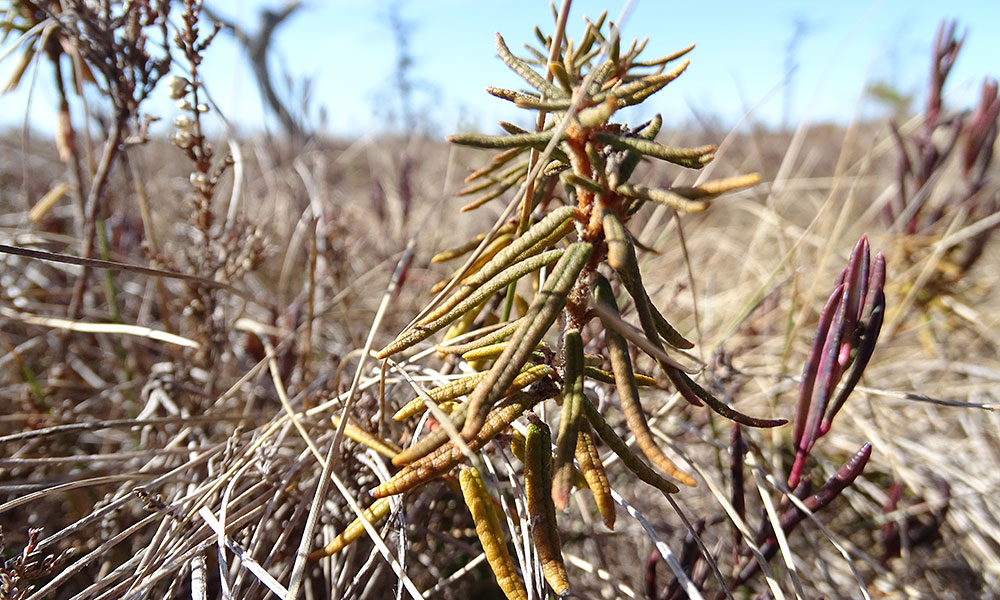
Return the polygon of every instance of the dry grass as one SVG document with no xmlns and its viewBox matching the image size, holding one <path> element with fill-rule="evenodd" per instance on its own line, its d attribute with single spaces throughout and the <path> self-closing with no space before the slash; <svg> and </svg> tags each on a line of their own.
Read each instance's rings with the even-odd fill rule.
<svg viewBox="0 0 1000 600">
<path fill-rule="evenodd" d="M 244 598 L 265 597 L 266 589 L 233 548 L 258 563 L 284 587 L 299 585 L 307 597 L 383 597 L 399 583 L 392 564 L 401 564 L 416 589 L 455 598 L 494 589 L 483 564 L 448 580 L 479 553 L 469 519 L 454 492 L 431 485 L 407 496 L 382 534 L 389 555 L 363 540 L 333 560 L 304 564 L 295 552 L 312 549 L 354 517 L 350 505 L 387 474 L 383 460 L 348 440 L 331 456 L 332 416 L 343 408 L 372 321 L 407 239 L 420 235 L 415 260 L 374 334 L 386 341 L 420 309 L 437 274 L 426 268 L 428 257 L 476 217 L 445 216 L 466 161 L 436 142 L 421 142 L 406 191 L 398 178 L 402 143 L 368 141 L 307 149 L 290 163 L 271 163 L 263 146 L 244 142 L 244 215 L 266 236 L 267 255 L 254 273 L 232 283 L 242 294 L 218 291 L 219 360 L 208 369 L 195 367 L 197 350 L 153 339 L 148 333 L 85 333 L 37 317 L 61 317 L 77 267 L 13 256 L 4 257 L 3 386 L 11 407 L 3 417 L 0 518 L 9 552 L 20 552 L 29 526 L 45 528 L 31 556 L 61 558 L 33 581 L 33 598 L 198 597 L 198 585 Z M 997 404 L 1000 372 L 994 336 L 998 323 L 997 247 L 940 304 L 889 317 L 895 333 L 881 340 L 873 362 L 832 432 L 817 447 L 819 471 L 829 473 L 867 439 L 876 449 L 864 476 L 833 506 L 789 537 L 794 575 L 777 555 L 771 564 L 779 590 L 832 597 L 856 596 L 862 586 L 874 597 L 988 597 L 1000 576 L 997 412 L 973 405 Z M 892 185 L 885 168 L 891 148 L 873 126 L 865 144 L 841 143 L 845 132 L 828 127 L 803 133 L 799 153 L 784 156 L 778 178 L 719 202 L 703 215 L 683 218 L 685 247 L 678 243 L 677 221 L 664 211 L 651 213 L 639 240 L 665 251 L 643 259 L 653 297 L 697 341 L 706 381 L 748 413 L 792 416 L 797 378 L 826 289 L 860 232 L 888 254 L 891 308 L 933 256 L 904 270 L 898 255 L 905 240 L 881 232 L 872 208 Z M 703 542 L 713 553 L 732 544 L 726 469 L 729 427 L 665 394 L 646 400 L 665 443 L 700 480 L 667 503 L 610 466 L 613 485 L 646 519 L 659 540 L 678 555 L 688 522 L 707 519 Z M 614 532 L 605 531 L 581 497 L 560 520 L 575 585 L 587 597 L 643 596 L 644 563 L 654 543 L 639 521 L 623 516 Z M 4 242 L 72 254 L 74 241 L 61 233 L 59 205 L 41 223 L 29 225 L 20 195 L 22 165 L 31 199 L 61 177 L 59 162 L 44 153 L 21 155 L 15 142 L 6 143 Z M 189 282 L 114 271 L 121 322 L 194 339 L 197 325 L 183 319 Z M 447 377 L 436 359 L 416 357 L 387 371 L 382 396 L 379 364 L 365 360 L 350 415 L 388 440 L 405 441 L 412 432 L 382 419 L 380 408 L 397 406 L 412 396 L 400 368 L 426 387 Z M 183 163 L 152 161 L 170 150 L 150 146 L 133 154 L 150 196 L 161 247 L 182 249 L 192 236 L 175 197 L 183 186 Z M 791 452 L 788 429 L 746 433 L 752 446 L 747 518 L 751 532 L 765 516 L 759 496 L 776 502 Z M 123 180 L 115 197 L 113 260 L 145 264 L 132 192 Z M 758 162 L 761 148 L 787 145 L 782 137 L 733 137 L 720 156 L 719 172 L 776 169 Z M 880 529 L 889 522 L 916 529 L 946 508 L 944 522 L 926 538 L 903 535 L 902 559 L 886 559 Z M 82 321 L 109 324 L 107 297 L 94 278 Z M 897 510 L 883 512 L 890 481 L 903 482 L 907 491 Z M 317 481 L 327 462 L 338 484 L 316 505 Z M 517 463 L 494 451 L 488 455 L 502 483 Z M 315 271 L 310 271 L 311 207 L 317 208 Z M 672 577 L 662 566 L 656 585 L 664 590 Z M 313 322 L 305 321 L 310 288 L 314 299 Z M 212 517 L 227 524 L 224 539 L 213 528 Z M 166 297 L 167 318 L 155 299 Z M 665 176 L 650 169 L 648 181 Z M 768 589 L 759 576 L 752 587 Z"/>
</svg>

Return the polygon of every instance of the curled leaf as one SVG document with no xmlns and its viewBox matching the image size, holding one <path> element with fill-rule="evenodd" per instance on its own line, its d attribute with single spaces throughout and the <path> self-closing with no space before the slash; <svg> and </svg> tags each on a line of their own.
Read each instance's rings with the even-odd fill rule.
<svg viewBox="0 0 1000 600">
<path fill-rule="evenodd" d="M 623 464 L 641 480 L 650 485 L 659 489 L 665 493 L 676 493 L 680 490 L 672 483 L 661 476 L 643 462 L 629 449 L 627 445 L 607 423 L 586 397 L 582 403 L 583 411 L 596 432 L 605 442 L 620 458 Z"/>
<path fill-rule="evenodd" d="M 446 326 L 477 307 L 490 297 L 525 275 L 557 261 L 563 254 L 563 250 L 552 250 L 515 263 L 478 287 L 448 312 L 432 321 L 415 325 L 405 331 L 394 341 L 378 352 L 379 358 L 384 358 L 408 348 L 426 339 Z"/>
<path fill-rule="evenodd" d="M 675 479 L 686 485 L 695 486 L 695 481 L 691 476 L 681 470 L 664 454 L 655 441 L 639 399 L 637 386 L 633 376 L 633 370 L 627 342 L 624 338 L 612 330 L 606 330 L 605 337 L 620 402 L 629 428 L 635 436 L 637 444 L 647 459 Z M 603 303 L 611 310 L 618 311 L 609 282 L 602 279 L 597 282 L 595 293 L 597 301 Z"/>
<path fill-rule="evenodd" d="M 317 560 L 334 555 L 348 545 L 360 538 L 364 533 L 365 529 L 361 519 L 355 519 L 325 547 L 314 551 L 307 555 L 307 560 Z M 389 498 L 381 498 L 375 500 L 370 507 L 363 511 L 365 521 L 373 525 L 387 517 L 391 509 L 391 502 Z"/>
<path fill-rule="evenodd" d="M 499 586 L 509 600 L 527 600 L 527 594 L 523 584 L 517 574 L 515 565 L 508 551 L 499 520 L 493 505 L 493 500 L 476 468 L 462 469 L 459 478 L 463 496 L 473 518 L 481 545 Z"/>
<path fill-rule="evenodd" d="M 528 514 L 531 520 L 531 528 L 532 536 L 545 579 L 556 594 L 563 595 L 569 588 L 568 578 L 562 556 L 560 539 L 556 521 L 556 513 L 552 498 L 552 470 L 551 437 L 547 426 L 539 421 L 529 423 L 525 437 L 525 490 Z"/>
<path fill-rule="evenodd" d="M 593 439 L 592 430 L 587 419 L 581 419 L 579 426 L 575 456 L 587 485 L 591 492 L 605 525 L 609 530 L 613 530 L 616 516 L 615 511 L 615 504 L 611 495 L 610 484 L 602 462 Z"/>
<path fill-rule="evenodd" d="M 446 432 L 442 439 L 447 440 L 429 453 L 409 463 L 391 478 L 371 491 L 372 496 L 379 498 L 403 493 L 428 481 L 444 474 L 463 462 L 465 458 L 460 448 L 452 441 L 448 440 Z M 527 410 L 552 394 L 516 392 L 490 412 L 476 436 L 467 442 L 468 448 L 474 452 L 479 450 Z M 405 454 L 401 453 L 393 460 L 394 464 L 400 464 L 397 460 Z"/>
<path fill-rule="evenodd" d="M 601 142 L 616 148 L 636 151 L 643 155 L 691 168 L 700 168 L 712 160 L 716 149 L 715 145 L 709 145 L 691 148 L 675 148 L 661 145 L 653 141 L 641 138 L 620 136 L 610 133 L 599 133 L 595 137 Z"/>
<path fill-rule="evenodd" d="M 584 370 L 584 355 L 582 338 L 578 329 L 571 329 L 566 332 L 564 340 L 565 366 L 563 381 L 563 400 L 554 466 L 552 490 L 552 498 L 556 508 L 561 511 L 567 506 L 572 486 L 574 468 L 573 460 L 576 449 L 580 416 L 580 404 L 583 398 Z"/>
</svg>

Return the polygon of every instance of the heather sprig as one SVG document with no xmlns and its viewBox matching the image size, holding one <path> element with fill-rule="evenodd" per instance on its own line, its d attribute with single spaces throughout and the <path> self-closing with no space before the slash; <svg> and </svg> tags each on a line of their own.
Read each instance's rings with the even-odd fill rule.
<svg viewBox="0 0 1000 600">
<path fill-rule="evenodd" d="M 463 440 L 450 439 L 444 427 L 423 438 L 392 459 L 404 469 L 372 492 L 378 497 L 401 493 L 442 475 L 466 460 L 462 445 L 476 452 L 537 404 L 556 396 L 562 401 L 556 451 L 547 442 L 533 451 L 546 456 L 524 461 L 529 490 L 546 489 L 546 499 L 530 494 L 531 503 L 565 509 L 575 479 L 574 457 L 586 464 L 587 482 L 598 502 L 604 502 L 602 471 L 595 463 L 591 427 L 639 479 L 669 494 L 679 491 L 660 471 L 684 484 L 695 485 L 695 479 L 675 466 L 655 442 L 639 398 L 639 384 L 651 381 L 634 370 L 630 353 L 634 347 L 648 354 L 683 398 L 695 406 L 706 406 L 724 417 L 754 427 L 774 427 L 787 421 L 749 417 L 714 397 L 688 375 L 695 372 L 667 352 L 694 347 L 654 304 L 643 281 L 630 221 L 645 205 L 660 205 L 676 212 L 706 211 L 715 196 L 757 183 L 757 174 L 713 180 L 694 186 L 653 187 L 629 181 L 639 163 L 649 158 L 696 170 L 714 159 L 715 145 L 678 148 L 657 143 L 662 117 L 634 127 L 611 120 L 619 109 L 641 103 L 684 73 L 687 61 L 668 68 L 692 48 L 652 61 L 638 60 L 645 41 L 622 49 L 614 24 L 603 29 L 605 17 L 588 23 L 581 41 L 539 34 L 544 47 L 531 50 L 532 58 L 518 58 L 497 34 L 498 56 L 533 89 L 529 92 L 491 87 L 488 92 L 520 107 L 550 115 L 532 132 L 504 122 L 502 135 L 467 133 L 448 137 L 455 144 L 499 151 L 490 164 L 471 173 L 459 195 L 473 197 L 463 210 L 472 210 L 518 189 L 508 214 L 518 215 L 453 250 L 436 255 L 435 262 L 471 255 L 441 288 L 440 300 L 377 353 L 383 359 L 414 347 L 450 325 L 448 338 L 485 324 L 505 325 L 451 350 L 439 345 L 441 352 L 460 353 L 478 372 L 449 387 L 448 401 L 467 394 L 468 400 L 449 409 L 449 417 Z M 616 385 L 626 421 L 650 467 L 615 432 L 584 392 L 587 379 Z M 544 536 L 534 523 L 535 544 L 547 573 L 560 561 L 558 547 L 539 542 L 558 538 L 554 515 L 546 519 Z M 619 315 L 615 289 L 622 289 L 634 304 L 641 328 L 635 328 Z M 536 291 L 531 300 L 519 296 L 519 281 L 531 277 Z M 571 589 L 563 574 L 548 579 L 559 594 Z M 402 411 L 405 416 L 423 409 L 419 399 Z M 538 370 L 538 378 L 518 384 L 528 369 Z M 606 355 L 586 354 L 587 346 L 607 350 Z M 613 524 L 613 513 L 601 507 L 607 525 Z M 511 315 L 514 305 L 523 306 L 518 317 Z M 545 339 L 559 340 L 553 349 Z"/>
<path fill-rule="evenodd" d="M 663 352 L 663 345 L 684 349 L 692 346 L 653 305 L 642 281 L 628 220 L 647 202 L 662 203 L 676 210 L 704 210 L 713 196 L 756 183 L 756 175 L 718 180 L 695 187 L 651 188 L 627 182 L 638 163 L 646 156 L 698 169 L 712 159 L 715 147 L 673 148 L 654 141 L 662 121 L 659 117 L 636 128 L 609 122 L 619 108 L 639 103 L 681 75 L 687 62 L 665 73 L 666 65 L 684 55 L 689 49 L 647 63 L 636 58 L 644 45 L 636 42 L 625 52 L 619 46 L 615 27 L 607 37 L 601 31 L 604 18 L 588 23 L 580 47 L 569 39 L 553 53 L 552 38 L 543 36 L 547 51 L 557 59 L 543 63 L 555 84 L 533 68 L 533 61 L 516 57 L 498 35 L 498 54 L 536 93 L 490 88 L 490 93 L 528 109 L 554 111 L 551 120 L 534 133 L 504 123 L 505 135 L 462 134 L 449 137 L 453 143 L 502 150 L 490 166 L 475 171 L 467 181 L 476 183 L 459 193 L 483 192 L 474 204 L 498 197 L 511 187 L 526 183 L 533 154 L 551 145 L 550 158 L 534 188 L 542 194 L 520 200 L 528 213 L 542 215 L 504 246 L 496 246 L 489 237 L 478 236 L 478 247 L 493 255 L 487 262 L 473 258 L 451 278 L 459 283 L 445 301 L 407 329 L 378 353 L 381 358 L 403 351 L 473 311 L 481 311 L 485 301 L 502 290 L 516 290 L 518 281 L 557 261 L 540 292 L 511 332 L 511 338 L 484 379 L 471 391 L 468 408 L 452 415 L 467 442 L 477 435 L 487 413 L 502 396 L 559 318 L 562 331 L 581 329 L 596 316 L 612 320 L 593 298 L 595 286 L 605 278 L 597 274 L 597 266 L 607 262 L 636 304 L 642 325 L 641 347 L 648 348 L 683 396 L 698 406 L 704 402 L 723 415 L 760 426 L 774 426 L 784 421 L 751 419 L 722 404 L 694 382 Z M 670 462 L 653 446 L 641 416 L 633 414 L 628 423 L 640 435 L 644 452 L 666 465 Z M 552 384 L 563 384 L 565 365 L 575 364 L 561 351 L 554 358 Z M 635 390 L 635 383 L 623 381 L 627 369 L 619 351 L 612 378 L 625 390 Z M 567 440 L 562 443 L 564 462 L 574 445 Z M 505 237 L 516 231 L 506 225 L 496 229 Z M 566 480 L 556 488 L 562 506 Z M 694 483 L 685 474 L 670 469 L 686 483 Z M 626 412 L 639 410 L 637 401 L 630 401 Z M 439 256 L 455 258 L 462 252 L 450 252 Z M 406 461 L 420 457 L 404 451 Z M 614 298 L 610 286 L 604 296 Z M 599 51 L 607 41 L 606 56 Z M 491 343 L 504 341 L 491 336 Z M 580 381 L 589 373 L 581 370 Z"/>
</svg>

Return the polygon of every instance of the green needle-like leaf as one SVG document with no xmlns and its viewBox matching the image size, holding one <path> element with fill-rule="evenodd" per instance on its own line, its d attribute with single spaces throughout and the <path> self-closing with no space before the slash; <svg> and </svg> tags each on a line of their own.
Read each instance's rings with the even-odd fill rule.
<svg viewBox="0 0 1000 600">
<path fill-rule="evenodd" d="M 610 98 L 605 101 L 601 102 L 577 112 L 576 117 L 580 125 L 585 128 L 593 128 L 605 125 L 619 107 L 618 103 L 613 99 Z"/>
<path fill-rule="evenodd" d="M 700 400 L 715 412 L 728 419 L 747 426 L 762 428 L 769 428 L 783 425 L 787 423 L 787 419 L 766 419 L 749 416 L 736 410 L 719 400 L 691 379 L 688 375 L 677 369 L 665 365 L 661 365 L 664 371 L 682 396 L 690 402 L 695 399 Z"/>
<path fill-rule="evenodd" d="M 464 377 L 428 391 L 426 396 L 439 405 L 469 393 L 484 379 L 487 373 L 483 372 Z M 536 365 L 526 368 L 515 378 L 508 391 L 519 390 L 545 377 L 553 374 L 553 368 L 547 365 Z M 402 421 L 420 413 L 427 407 L 422 398 L 416 398 L 399 409 L 392 418 L 397 421 Z"/>
<path fill-rule="evenodd" d="M 524 317 L 522 317 L 480 338 L 470 342 L 458 345 L 440 345 L 436 346 L 436 350 L 444 354 L 464 354 L 470 351 L 497 343 L 511 336 L 524 319 Z"/>
<path fill-rule="evenodd" d="M 616 271 L 624 270 L 630 261 L 630 254 L 634 255 L 634 248 L 630 248 L 631 242 L 624 226 L 616 214 L 610 210 L 606 210 L 603 215 L 602 223 L 608 250 L 608 264 Z"/>
<path fill-rule="evenodd" d="M 548 238 L 570 221 L 575 211 L 575 207 L 565 206 L 553 210 L 543 219 L 531 227 L 522 235 L 501 251 L 465 282 L 456 288 L 455 293 L 439 307 L 420 321 L 422 325 L 434 320 L 447 313 L 479 287 L 515 262 L 540 251 L 545 247 L 538 244 Z"/>
<path fill-rule="evenodd" d="M 609 248 L 609 264 L 616 272 L 635 303 L 642 327 L 648 338 L 655 344 L 661 338 L 675 348 L 690 349 L 695 345 L 683 337 L 666 320 L 655 307 L 649 297 L 642 282 L 634 247 L 627 232 L 616 215 L 611 211 L 605 211 L 602 222 Z"/>
<path fill-rule="evenodd" d="M 505 190 L 522 178 L 527 175 L 527 162 L 515 164 L 500 172 L 482 181 L 475 182 L 460 189 L 455 195 L 460 197 L 470 195 L 484 190 L 495 185 L 505 186 Z"/>
<path fill-rule="evenodd" d="M 691 45 L 683 49 L 677 51 L 669 55 L 650 61 L 636 61 L 632 63 L 632 67 L 653 67 L 663 65 L 679 58 L 687 54 L 695 48 L 694 44 Z"/>
<path fill-rule="evenodd" d="M 469 351 L 462 354 L 462 358 L 467 361 L 495 358 L 502 354 L 509 342 L 504 341 L 477 348 Z M 537 360 L 544 360 L 545 355 L 542 351 L 537 351 L 532 354 L 532 359 Z M 547 348 L 547 345 L 542 341 L 538 347 L 541 348 Z"/>
<path fill-rule="evenodd" d="M 449 437 L 448 431 L 443 427 L 439 428 L 417 442 L 402 450 L 392 461 L 393 465 L 398 466 L 408 465 L 431 454 L 448 441 Z M 449 416 L 451 422 L 456 429 L 460 429 L 464 423 L 468 408 L 468 401 L 459 405 Z"/>
<path fill-rule="evenodd" d="M 642 160 L 642 154 L 634 150 L 629 150 L 617 169 L 608 174 L 609 182 L 613 187 L 617 187 L 621 183 L 628 181 L 635 169 Z M 638 132 L 638 136 L 642 139 L 650 141 L 654 140 L 662 126 L 663 120 L 661 115 L 659 113 Z"/>
<path fill-rule="evenodd" d="M 579 175 L 572 171 L 564 171 L 560 176 L 560 178 L 565 184 L 580 188 L 584 188 L 597 193 L 603 193 L 606 191 L 600 183 L 589 178 Z"/>
<path fill-rule="evenodd" d="M 594 70 L 596 71 L 594 76 L 590 91 L 591 97 L 600 93 L 605 83 L 615 73 L 618 68 L 616 64 L 610 60 L 607 60 Z M 595 48 L 594 54 L 596 55 L 597 51 Z"/>
<path fill-rule="evenodd" d="M 573 220 L 567 220 L 546 236 L 539 240 L 527 250 L 524 251 L 518 258 L 525 258 L 537 254 L 545 249 L 556 245 L 561 240 L 567 236 L 575 228 Z"/>
<path fill-rule="evenodd" d="M 744 175 L 709 181 L 694 187 L 674 187 L 670 190 L 678 195 L 692 200 L 701 199 L 710 199 L 727 192 L 755 185 L 760 181 L 760 175 L 756 173 L 753 173 Z"/>
<path fill-rule="evenodd" d="M 548 68 L 563 89 L 567 93 L 572 94 L 573 90 L 573 84 L 567 71 L 561 62 L 548 62 Z"/>
<path fill-rule="evenodd" d="M 593 366 L 585 366 L 584 370 L 584 374 L 588 377 L 597 381 L 610 384 L 616 384 L 616 379 L 613 373 Z M 641 387 L 653 387 L 657 386 L 657 381 L 650 376 L 639 373 L 633 373 L 633 378 L 636 384 Z"/>
<path fill-rule="evenodd" d="M 690 148 L 675 148 L 661 145 L 652 141 L 634 137 L 625 137 L 599 131 L 595 136 L 601 142 L 620 149 L 629 149 L 637 151 L 646 156 L 659 159 L 690 168 L 700 168 L 712 160 L 716 147 L 712 145 Z"/>
<path fill-rule="evenodd" d="M 485 232 L 476 236 L 467 242 L 455 247 L 441 252 L 432 257 L 431 262 L 436 263 L 440 263 L 449 261 L 464 255 L 477 248 L 482 241 L 486 236 Z M 498 236 L 511 233 L 516 229 L 514 223 L 507 223 L 498 230 L 497 234 Z"/>
<path fill-rule="evenodd" d="M 567 92 L 562 90 L 557 86 L 549 82 L 522 60 L 512 54 L 499 33 L 496 33 L 496 48 L 501 59 L 530 85 L 541 92 L 544 95 L 553 98 L 560 98 L 568 96 Z"/>
<path fill-rule="evenodd" d="M 514 103 L 520 108 L 531 110 L 537 110 L 549 112 L 562 111 L 567 110 L 572 103 L 572 100 L 566 99 L 544 99 L 521 95 L 514 100 Z"/>
<path fill-rule="evenodd" d="M 567 297 L 591 253 L 592 247 L 590 243 L 578 242 L 568 247 L 528 310 L 525 320 L 512 337 L 508 346 L 495 363 L 488 376 L 473 392 L 468 402 L 469 407 L 462 433 L 464 439 L 471 439 L 482 426 L 486 414 L 499 399 L 554 322 L 565 305 Z"/>
<path fill-rule="evenodd" d="M 554 592 L 560 596 L 567 592 L 569 586 L 562 555 L 560 538 L 556 521 L 556 512 L 552 497 L 552 482 L 553 472 L 551 450 L 551 435 L 547 426 L 539 420 L 532 420 L 527 427 L 525 437 L 525 486 L 525 495 L 532 536 L 544 577 Z"/>
<path fill-rule="evenodd" d="M 483 177 L 490 175 L 515 158 L 529 150 L 529 148 L 524 147 L 507 149 L 495 155 L 487 166 L 481 168 L 471 173 L 465 178 L 464 182 L 469 183 Z M 527 161 L 522 161 L 522 164 L 527 165 Z"/>
<path fill-rule="evenodd" d="M 505 121 L 499 121 L 499 125 L 508 133 L 514 135 L 531 133 L 531 132 L 516 125 L 512 123 Z"/>
<path fill-rule="evenodd" d="M 594 46 L 597 39 L 597 35 L 604 23 L 608 13 L 606 9 L 596 20 L 592 22 L 588 20 L 587 23 L 584 34 L 580 42 L 579 48 L 581 52 L 588 51 Z"/>
<path fill-rule="evenodd" d="M 496 185 L 492 190 L 478 197 L 461 208 L 461 212 L 467 212 L 475 209 L 500 196 L 508 190 L 521 182 L 527 175 L 527 163 L 520 163 L 513 168 L 510 174 L 502 180 L 493 182 L 483 187 L 486 188 L 490 185 Z"/>
<path fill-rule="evenodd" d="M 708 208 L 709 204 L 708 200 L 693 200 L 680 195 L 670 190 L 657 188 L 651 188 L 637 184 L 619 184 L 615 191 L 625 196 L 637 199 L 656 202 L 681 212 L 701 212 Z"/>
<path fill-rule="evenodd" d="M 674 478 L 687 485 L 694 486 L 695 482 L 693 478 L 679 469 L 662 451 L 656 443 L 640 402 L 627 342 L 623 337 L 612 330 L 606 330 L 605 337 L 617 389 L 622 409 L 629 427 L 635 436 L 636 443 L 650 461 Z M 597 281 L 595 293 L 596 300 L 614 311 L 618 310 L 611 287 L 607 280 L 603 278 Z"/>
<path fill-rule="evenodd" d="M 564 344 L 565 362 L 563 400 L 554 466 L 552 497 L 557 509 L 565 511 L 572 488 L 573 462 L 577 440 L 585 371 L 583 344 L 579 329 L 570 329 L 565 333 Z"/>
<path fill-rule="evenodd" d="M 530 100 L 537 99 L 532 96 L 513 90 L 492 86 L 487 86 L 486 91 L 491 95 L 515 103 L 522 100 Z"/>
<path fill-rule="evenodd" d="M 595 104 L 602 102 L 607 98 L 615 99 L 619 108 L 638 104 L 667 85 L 681 75 L 689 65 L 689 61 L 686 61 L 668 73 L 645 76 L 632 82 L 616 87 L 611 90 L 594 96 L 592 100 Z"/>
<path fill-rule="evenodd" d="M 371 492 L 375 498 L 403 493 L 429 480 L 444 474 L 465 460 L 465 456 L 460 448 L 452 442 L 448 442 L 448 435 L 442 428 L 399 454 L 393 460 L 393 464 L 406 467 Z M 497 435 L 509 427 L 511 423 L 527 410 L 548 397 L 546 394 L 515 392 L 490 412 L 478 434 L 467 441 L 468 448 L 474 452 L 478 451 Z M 458 426 L 456 419 L 464 405 L 462 405 L 450 416 L 453 423 Z M 430 449 L 419 454 L 415 453 L 424 450 L 428 445 Z"/>
<path fill-rule="evenodd" d="M 623 464 L 637 476 L 640 480 L 669 494 L 678 492 L 679 488 L 668 480 L 658 474 L 631 451 L 626 443 L 617 435 L 586 397 L 581 403 L 582 411 L 598 434 L 605 442 L 620 458 Z"/>
<path fill-rule="evenodd" d="M 496 149 L 502 149 L 525 146 L 534 148 L 538 150 L 543 150 L 553 136 L 554 130 L 547 130 L 539 132 L 509 135 L 490 135 L 471 133 L 450 135 L 445 138 L 450 142 L 479 148 Z"/>
<path fill-rule="evenodd" d="M 548 50 L 551 42 L 551 37 L 546 35 L 537 25 L 534 28 L 534 33 L 536 38 L 544 49 Z"/>
<path fill-rule="evenodd" d="M 482 303 L 491 296 L 525 275 L 557 261 L 563 254 L 564 250 L 552 250 L 516 263 L 505 269 L 479 287 L 449 311 L 436 319 L 427 323 L 415 325 L 401 334 L 397 339 L 379 352 L 379 358 L 384 358 L 421 342 Z"/>
</svg>

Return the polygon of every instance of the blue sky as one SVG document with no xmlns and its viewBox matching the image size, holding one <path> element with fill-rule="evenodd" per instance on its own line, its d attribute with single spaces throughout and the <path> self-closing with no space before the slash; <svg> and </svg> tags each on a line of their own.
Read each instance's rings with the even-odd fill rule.
<svg viewBox="0 0 1000 600">
<path fill-rule="evenodd" d="M 624 39 L 651 37 L 645 56 L 652 58 L 696 42 L 688 72 L 650 100 L 633 118 L 637 121 L 660 111 L 669 123 L 682 124 L 702 114 L 732 127 L 752 108 L 755 119 L 770 124 L 831 120 L 846 122 L 856 113 L 866 82 L 883 79 L 905 92 L 917 94 L 919 105 L 927 76 L 931 44 L 941 18 L 956 19 L 969 34 L 947 88 L 952 108 L 973 103 L 983 76 L 1000 76 L 1000 2 L 995 0 L 905 1 L 862 2 L 730 1 L 702 3 L 637 0 L 623 25 Z M 499 118 L 525 123 L 530 115 L 484 93 L 485 85 L 521 88 L 521 81 L 497 59 L 492 35 L 498 30 L 516 53 L 532 36 L 535 23 L 550 33 L 553 24 L 547 2 L 519 0 L 496 2 L 449 0 L 401 0 L 399 13 L 414 26 L 409 42 L 414 61 L 411 77 L 417 82 L 416 109 L 442 133 L 469 127 L 492 130 Z M 385 108 L 395 106 L 392 80 L 397 50 L 386 18 L 389 2 L 316 1 L 304 6 L 277 32 L 273 65 L 277 81 L 283 86 L 282 72 L 298 81 L 310 77 L 313 87 L 313 124 L 320 106 L 326 108 L 328 133 L 353 136 L 384 129 Z M 239 48 L 227 34 L 220 34 L 210 51 L 203 71 L 210 93 L 230 120 L 249 128 L 261 124 L 264 114 L 255 84 Z M 280 1 L 215 0 L 216 9 L 254 30 L 258 6 L 280 6 Z M 569 36 L 580 36 L 584 14 L 594 18 L 604 8 L 616 19 L 624 2 L 575 0 L 569 23 Z M 44 83 L 45 73 L 32 101 L 29 117 L 38 128 L 47 129 L 55 102 Z M 24 91 L 0 97 L 0 124 L 19 125 L 28 101 Z M 177 111 L 164 99 L 148 107 L 167 122 Z M 10 70 L 10 60 L 0 64 L 0 79 Z M 801 32 L 793 51 L 788 51 L 797 26 Z M 861 106 L 864 115 L 873 115 L 873 105 Z M 789 59 L 796 68 L 788 78 Z"/>
</svg>

